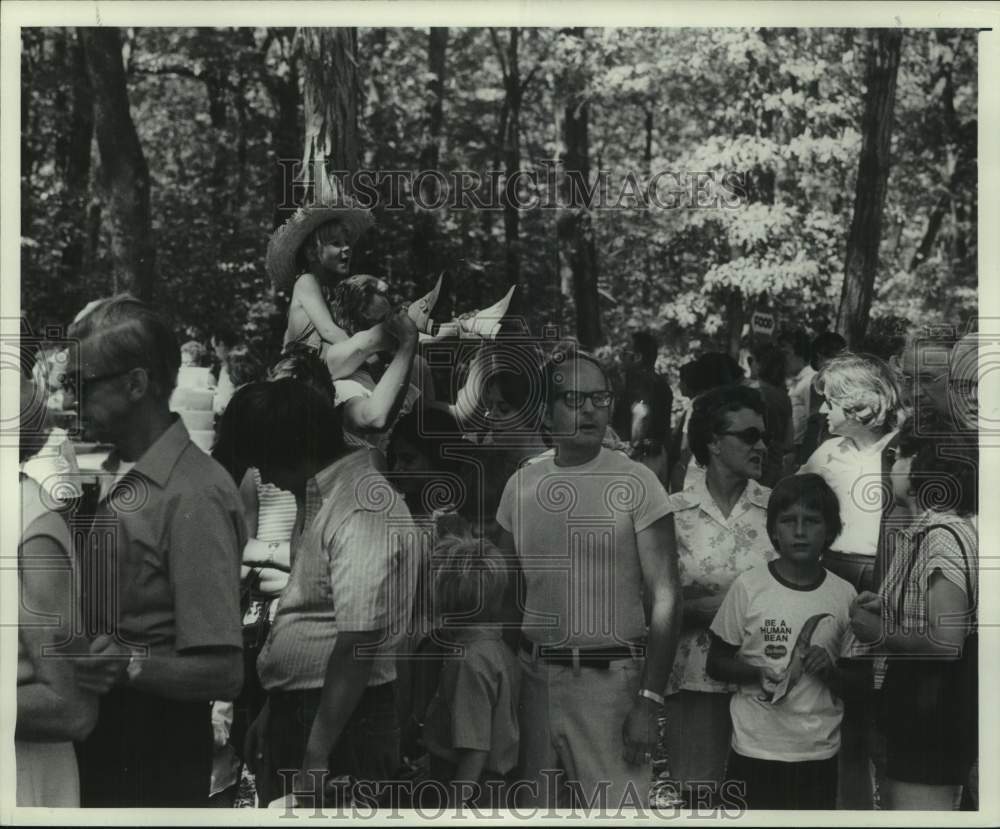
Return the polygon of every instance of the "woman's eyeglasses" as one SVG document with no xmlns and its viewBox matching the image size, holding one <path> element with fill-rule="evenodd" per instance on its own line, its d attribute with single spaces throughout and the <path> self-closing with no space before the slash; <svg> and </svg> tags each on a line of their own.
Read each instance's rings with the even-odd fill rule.
<svg viewBox="0 0 1000 829">
<path fill-rule="evenodd" d="M 727 435 L 736 437 L 748 446 L 753 446 L 762 441 L 766 444 L 768 441 L 768 437 L 764 431 L 755 427 L 749 427 L 749 428 L 737 431 L 725 431 L 716 433 L 720 435 Z"/>
<path fill-rule="evenodd" d="M 606 391 L 582 392 L 578 391 L 566 391 L 559 394 L 559 397 L 569 409 L 581 409 L 587 399 L 591 401 L 594 407 L 601 409 L 609 407 L 613 401 L 614 395 L 612 392 Z"/>
</svg>

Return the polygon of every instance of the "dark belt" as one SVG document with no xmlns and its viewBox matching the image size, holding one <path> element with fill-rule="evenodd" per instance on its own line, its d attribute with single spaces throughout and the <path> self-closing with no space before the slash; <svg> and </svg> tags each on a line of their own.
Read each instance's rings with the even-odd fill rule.
<svg viewBox="0 0 1000 829">
<path fill-rule="evenodd" d="M 599 648 L 565 648 L 545 646 L 531 641 L 522 636 L 520 640 L 520 648 L 535 660 L 539 660 L 552 664 L 608 669 L 611 661 L 642 658 L 645 653 L 645 645 L 640 643 Z"/>
</svg>

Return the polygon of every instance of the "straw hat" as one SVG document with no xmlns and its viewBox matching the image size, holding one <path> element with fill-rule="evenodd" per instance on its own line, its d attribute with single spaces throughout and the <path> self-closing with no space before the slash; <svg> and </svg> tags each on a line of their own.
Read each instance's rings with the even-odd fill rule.
<svg viewBox="0 0 1000 829">
<path fill-rule="evenodd" d="M 332 220 L 339 220 L 345 228 L 352 246 L 374 222 L 369 210 L 352 207 L 335 207 L 318 205 L 300 208 L 280 227 L 271 235 L 266 254 L 266 270 L 276 290 L 285 292 L 291 288 L 298 273 L 296 258 L 298 251 L 306 237 L 319 226 Z"/>
</svg>

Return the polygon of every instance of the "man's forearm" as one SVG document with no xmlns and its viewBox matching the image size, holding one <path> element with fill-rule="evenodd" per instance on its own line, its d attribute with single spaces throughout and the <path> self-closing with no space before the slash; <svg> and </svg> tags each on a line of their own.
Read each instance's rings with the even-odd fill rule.
<svg viewBox="0 0 1000 829">
<path fill-rule="evenodd" d="M 358 658 L 354 653 L 356 644 L 362 644 L 355 638 L 340 634 L 334 650 L 329 659 L 319 706 L 308 739 L 302 763 L 303 770 L 327 770 L 329 756 L 360 700 L 370 677 L 372 666 L 372 658 Z"/>
<path fill-rule="evenodd" d="M 416 344 L 405 340 L 399 347 L 392 360 L 370 396 L 365 402 L 364 428 L 380 431 L 389 427 L 394 421 L 406 396 Z"/>
<path fill-rule="evenodd" d="M 653 691 L 658 694 L 662 694 L 666 686 L 674 661 L 678 644 L 682 618 L 682 601 L 680 595 L 670 592 L 656 598 L 652 607 L 648 645 L 646 650 L 645 669 L 641 687 Z"/>
<path fill-rule="evenodd" d="M 241 652 L 234 647 L 223 650 L 188 654 L 164 655 L 153 655 L 137 658 L 138 673 L 127 684 L 137 690 L 177 700 L 233 700 L 241 692 L 243 681 L 243 665 Z"/>
</svg>

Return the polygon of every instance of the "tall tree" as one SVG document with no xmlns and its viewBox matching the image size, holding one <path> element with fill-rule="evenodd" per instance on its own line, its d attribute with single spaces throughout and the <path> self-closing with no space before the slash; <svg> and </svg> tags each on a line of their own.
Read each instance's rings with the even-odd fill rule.
<svg viewBox="0 0 1000 829">
<path fill-rule="evenodd" d="M 154 285 L 155 249 L 151 228 L 149 171 L 130 111 L 122 51 L 121 31 L 116 27 L 79 28 L 94 101 L 94 118 L 101 165 L 100 178 L 107 208 L 103 216 L 110 233 L 113 282 L 115 290 L 127 290 L 144 299 L 151 299 Z"/>
<path fill-rule="evenodd" d="M 489 29 L 501 68 L 504 88 L 504 101 L 501 113 L 498 147 L 502 153 L 506 176 L 509 180 L 516 175 L 520 168 L 520 144 L 521 112 L 524 89 L 520 75 L 519 52 L 520 29 L 510 27 L 506 49 L 504 49 L 495 30 Z M 520 283 L 520 218 L 515 199 L 510 198 L 511 194 L 506 186 L 500 195 L 504 210 L 505 252 L 505 267 L 508 285 L 515 286 Z"/>
<path fill-rule="evenodd" d="M 357 48 L 357 31 L 353 28 L 307 28 L 299 29 L 302 46 L 302 61 L 304 80 L 305 147 L 303 153 L 303 173 L 315 187 L 315 199 L 323 201 L 352 193 L 350 175 L 343 177 L 343 194 L 333 172 L 343 171 L 349 174 L 357 171 L 359 164 Z"/>
<path fill-rule="evenodd" d="M 901 54 L 902 32 L 898 30 L 873 30 L 869 33 L 862 128 L 862 146 L 855 193 L 854 211 L 846 249 L 844 280 L 837 320 L 837 329 L 851 348 L 862 339 L 866 331 L 878 268 L 883 214 L 890 167 L 890 149 L 897 79 Z"/>
<path fill-rule="evenodd" d="M 428 75 L 424 141 L 420 152 L 419 165 L 421 171 L 437 170 L 440 162 L 440 148 L 442 136 L 447 47 L 449 31 L 447 27 L 431 27 L 428 40 Z M 438 246 L 436 242 L 437 230 L 437 219 L 435 211 L 419 209 L 414 224 L 413 247 L 414 277 L 439 270 Z M 422 202 L 426 205 L 435 205 L 439 198 L 439 182 L 435 176 L 429 176 L 424 179 Z"/>
<path fill-rule="evenodd" d="M 604 340 L 601 325 L 598 286 L 598 269 L 594 231 L 587 194 L 590 190 L 589 108 L 585 79 L 580 72 L 566 73 L 565 103 L 563 117 L 563 160 L 565 173 L 563 195 L 565 207 L 557 218 L 557 230 L 561 257 L 571 273 L 576 313 L 577 338 L 585 348 L 592 349 L 602 344 Z M 567 32 L 580 48 L 585 48 L 583 28 L 574 28 Z"/>
<path fill-rule="evenodd" d="M 272 219 L 273 226 L 277 227 L 284 222 L 295 201 L 295 185 L 293 171 L 293 162 L 297 157 L 300 150 L 300 133 L 299 122 L 301 103 L 298 44 L 292 29 L 269 29 L 261 49 L 265 57 L 270 49 L 275 51 L 277 59 L 277 71 L 267 71 L 262 74 L 262 82 L 270 94 L 274 104 L 275 114 L 270 126 L 272 157 L 274 208 Z"/>
<path fill-rule="evenodd" d="M 59 34 L 67 42 L 68 52 L 66 56 L 67 76 L 72 79 L 70 85 L 69 117 L 67 127 L 57 143 L 57 169 L 64 179 L 66 188 L 66 209 L 73 215 L 82 215 L 88 209 L 90 188 L 91 156 L 94 128 L 93 99 L 82 44 L 75 30 L 67 29 Z M 63 249 L 60 264 L 60 278 L 64 284 L 78 287 L 77 300 L 82 299 L 82 274 L 87 238 L 87 227 L 80 221 Z"/>
</svg>

